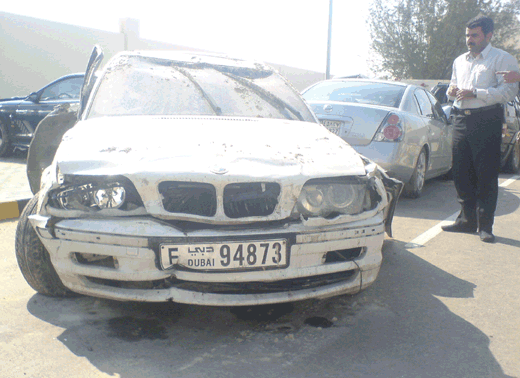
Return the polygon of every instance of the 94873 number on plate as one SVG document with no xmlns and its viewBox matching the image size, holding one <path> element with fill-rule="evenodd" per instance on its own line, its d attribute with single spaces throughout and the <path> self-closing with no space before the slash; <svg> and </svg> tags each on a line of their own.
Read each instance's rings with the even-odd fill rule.
<svg viewBox="0 0 520 378">
<path fill-rule="evenodd" d="M 267 267 L 277 267 L 282 268 L 287 266 L 287 242 L 283 239 L 278 240 L 235 242 L 211 243 L 200 243 L 187 245 L 181 244 L 162 244 L 160 249 L 161 255 L 161 264 L 163 269 L 167 269 L 177 264 L 191 269 L 208 270 L 230 270 L 257 269 Z"/>
</svg>

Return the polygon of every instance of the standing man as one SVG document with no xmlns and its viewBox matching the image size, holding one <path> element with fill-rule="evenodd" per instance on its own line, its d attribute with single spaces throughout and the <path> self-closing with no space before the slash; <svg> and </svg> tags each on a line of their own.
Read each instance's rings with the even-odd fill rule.
<svg viewBox="0 0 520 378">
<path fill-rule="evenodd" d="M 483 16 L 479 16 L 467 22 L 466 35 L 466 42 L 469 51 L 454 60 L 450 86 L 447 93 L 455 101 L 450 118 L 454 127 L 453 140 L 453 178 L 461 208 L 461 211 L 454 224 L 442 227 L 443 231 L 473 233 L 478 230 L 481 241 L 491 243 L 495 240 L 492 230 L 498 195 L 498 178 L 500 165 L 503 112 L 502 104 L 514 99 L 518 91 L 518 84 L 507 84 L 499 71 L 520 71 L 515 57 L 504 51 L 493 47 L 490 43 L 494 28 L 493 19 Z"/>
</svg>

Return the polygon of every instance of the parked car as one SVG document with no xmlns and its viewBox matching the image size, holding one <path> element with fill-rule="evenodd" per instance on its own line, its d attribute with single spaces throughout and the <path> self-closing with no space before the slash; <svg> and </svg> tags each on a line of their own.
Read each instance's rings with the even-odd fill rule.
<svg viewBox="0 0 520 378">
<path fill-rule="evenodd" d="M 66 103 L 71 104 L 79 102 L 80 90 L 83 84 L 84 76 L 83 72 L 64 76 L 54 81 L 37 91 L 32 93 L 28 96 L 0 99 L 0 156 L 5 156 L 9 154 L 13 148 L 18 148 L 24 150 L 28 149 L 35 132 L 38 123 L 46 116 L 57 106 Z"/>
<path fill-rule="evenodd" d="M 502 135 L 501 154 L 501 166 L 503 171 L 509 173 L 518 173 L 520 170 L 520 96 L 517 95 L 513 101 L 504 104 L 504 123 Z M 446 94 L 449 84 L 444 83 L 440 83 L 432 88 L 432 93 L 439 101 L 448 118 L 451 113 L 452 102 L 450 102 Z"/>
<path fill-rule="evenodd" d="M 309 104 L 322 124 L 332 132 L 346 141 L 357 151 L 385 169 L 389 175 L 405 182 L 404 195 L 413 198 L 420 197 L 425 180 L 440 176 L 449 172 L 452 164 L 452 129 L 449 125 L 440 105 L 430 92 L 421 87 L 398 82 L 357 79 L 332 79 L 319 82 L 304 90 L 302 95 Z"/>
<path fill-rule="evenodd" d="M 210 55 L 169 51 L 121 52 L 111 59 L 99 75 L 93 76 L 103 55 L 96 47 L 88 67 L 78 113 L 79 121 L 65 132 L 50 166 L 43 171 L 39 191 L 24 209 L 16 231 L 16 256 L 25 279 L 39 294 L 65 296 L 77 293 L 120 300 L 171 301 L 193 304 L 238 306 L 285 302 L 355 293 L 371 285 L 378 275 L 382 258 L 381 250 L 385 231 L 391 235 L 391 220 L 403 184 L 385 174 L 377 165 L 357 153 L 345 142 L 322 127 L 297 91 L 281 76 L 266 64 Z M 37 138 L 31 149 L 40 149 Z M 71 127 L 70 116 L 64 127 Z"/>
</svg>

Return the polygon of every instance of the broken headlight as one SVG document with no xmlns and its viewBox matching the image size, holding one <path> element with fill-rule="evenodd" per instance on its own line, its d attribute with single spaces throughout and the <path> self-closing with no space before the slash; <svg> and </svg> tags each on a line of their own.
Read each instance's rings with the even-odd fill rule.
<svg viewBox="0 0 520 378">
<path fill-rule="evenodd" d="M 99 186 L 91 184 L 76 186 L 66 189 L 56 194 L 56 197 L 62 208 L 70 210 L 85 210 L 96 206 L 100 209 L 115 208 L 120 208 L 124 203 L 126 195 L 125 188 L 119 183 L 115 182 L 107 185 Z"/>
<path fill-rule="evenodd" d="M 58 208 L 68 210 L 95 211 L 107 209 L 114 209 L 131 210 L 143 205 L 142 202 L 135 188 L 128 179 L 121 177 L 97 177 L 75 176 L 65 176 L 61 187 L 53 191 L 50 197 L 52 206 Z"/>
<path fill-rule="evenodd" d="M 307 182 L 303 187 L 297 202 L 297 211 L 304 216 L 319 216 L 327 218 L 336 216 L 342 214 L 358 214 L 372 207 L 372 197 L 369 192 L 368 187 L 368 180 L 355 177 L 349 177 L 345 178 L 315 179 Z"/>
</svg>

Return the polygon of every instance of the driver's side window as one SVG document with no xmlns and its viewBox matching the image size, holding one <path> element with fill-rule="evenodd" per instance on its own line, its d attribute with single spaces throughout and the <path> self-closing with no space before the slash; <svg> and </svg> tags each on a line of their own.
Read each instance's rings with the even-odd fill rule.
<svg viewBox="0 0 520 378">
<path fill-rule="evenodd" d="M 44 89 L 40 97 L 40 101 L 45 101 L 73 99 L 79 99 L 80 95 L 80 91 L 83 83 L 83 78 L 72 78 L 70 79 L 66 79 L 52 85 Z"/>
<path fill-rule="evenodd" d="M 433 118 L 434 116 L 432 105 L 425 91 L 421 89 L 417 89 L 414 94 L 420 109 L 422 115 L 426 117 Z"/>
</svg>

